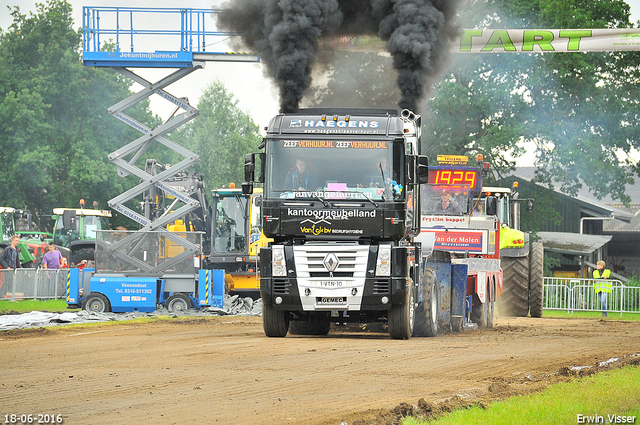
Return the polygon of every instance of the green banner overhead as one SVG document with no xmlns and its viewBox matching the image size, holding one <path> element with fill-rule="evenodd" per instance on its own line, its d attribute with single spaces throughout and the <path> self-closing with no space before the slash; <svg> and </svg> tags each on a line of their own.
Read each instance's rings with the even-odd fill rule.
<svg viewBox="0 0 640 425">
<path fill-rule="evenodd" d="M 545 52 L 593 52 L 616 51 L 640 51 L 640 29 L 628 28 L 621 29 L 463 29 L 460 37 L 454 43 L 454 52 L 463 53 L 492 53 Z"/>
<path fill-rule="evenodd" d="M 616 51 L 640 51 L 640 29 L 628 28 L 620 29 L 460 29 L 460 36 L 454 39 L 452 45 L 452 51 L 459 53 L 490 53 L 549 52 L 593 52 Z M 375 36 L 354 36 L 346 35 L 323 40 L 321 44 L 331 49 L 342 51 L 369 52 L 386 52 L 386 43 Z"/>
</svg>

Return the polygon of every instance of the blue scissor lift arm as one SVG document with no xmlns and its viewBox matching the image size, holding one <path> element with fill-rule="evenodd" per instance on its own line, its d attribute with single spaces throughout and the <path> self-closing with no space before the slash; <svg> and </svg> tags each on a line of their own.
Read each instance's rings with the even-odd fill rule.
<svg viewBox="0 0 640 425">
<path fill-rule="evenodd" d="M 197 116 L 200 112 L 184 98 L 179 98 L 168 93 L 165 88 L 198 69 L 203 68 L 208 61 L 237 62 L 260 62 L 256 54 L 236 52 L 206 52 L 207 46 L 238 34 L 206 30 L 207 21 L 221 10 L 180 8 L 155 8 L 83 7 L 83 63 L 89 66 L 109 67 L 141 85 L 143 89 L 112 106 L 108 111 L 112 116 L 142 133 L 140 137 L 108 155 L 108 159 L 116 165 L 119 176 L 135 175 L 141 182 L 131 189 L 115 197 L 108 202 L 110 207 L 137 222 L 141 227 L 140 232 L 159 232 L 185 250 L 174 259 L 151 267 L 147 263 L 124 254 L 121 247 L 138 245 L 145 238 L 132 234 L 108 247 L 109 252 L 123 262 L 141 271 L 153 273 L 165 271 L 177 262 L 201 249 L 182 237 L 166 230 L 166 225 L 200 207 L 200 203 L 187 193 L 183 193 L 163 183 L 199 161 L 199 156 L 164 136 Z M 154 220 L 123 205 L 128 201 L 142 195 L 154 186 L 182 203 L 180 207 Z M 173 104 L 176 111 L 169 120 L 154 128 L 150 128 L 126 114 L 126 110 L 155 94 Z M 134 165 L 155 141 L 184 158 L 156 176 Z M 130 68 L 178 68 L 157 82 L 150 82 L 133 72 Z M 115 46 L 115 51 L 103 51 L 106 42 Z M 152 46 L 159 44 L 163 50 L 152 50 Z M 130 51 L 121 51 L 122 45 L 127 45 Z"/>
</svg>

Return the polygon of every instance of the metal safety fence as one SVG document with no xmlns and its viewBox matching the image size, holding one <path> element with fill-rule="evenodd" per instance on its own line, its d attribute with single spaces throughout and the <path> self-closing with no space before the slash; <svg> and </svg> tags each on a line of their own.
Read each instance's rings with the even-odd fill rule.
<svg viewBox="0 0 640 425">
<path fill-rule="evenodd" d="M 543 309 L 552 310 L 565 310 L 569 312 L 578 311 L 601 311 L 601 306 L 593 285 L 598 281 L 592 279 L 562 278 L 544 277 Z M 640 287 L 624 285 L 620 280 L 610 280 L 613 289 L 607 298 L 607 311 L 619 313 L 640 313 Z"/>
<path fill-rule="evenodd" d="M 0 299 L 9 300 L 38 299 L 42 300 L 51 299 L 58 299 L 66 297 L 66 291 L 67 269 L 54 270 L 38 269 L 26 269 L 0 270 Z"/>
</svg>

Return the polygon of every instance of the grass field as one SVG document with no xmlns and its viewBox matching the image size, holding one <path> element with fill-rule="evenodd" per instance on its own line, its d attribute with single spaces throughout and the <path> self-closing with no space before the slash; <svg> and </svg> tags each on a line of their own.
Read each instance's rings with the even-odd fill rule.
<svg viewBox="0 0 640 425">
<path fill-rule="evenodd" d="M 542 318 L 552 318 L 552 317 L 568 319 L 575 318 L 593 318 L 602 319 L 602 315 L 600 311 L 586 311 L 584 312 L 580 311 L 569 313 L 567 311 L 551 310 L 544 310 Z M 623 313 L 609 312 L 605 320 L 640 321 L 640 313 Z"/>
<path fill-rule="evenodd" d="M 0 314 L 19 313 L 24 313 L 34 311 L 53 312 L 76 311 L 80 309 L 67 309 L 67 304 L 65 299 L 59 299 L 57 300 L 30 300 L 16 301 L 0 300 Z"/>
<path fill-rule="evenodd" d="M 413 418 L 406 418 L 401 425 L 420 425 L 429 424 L 440 425 L 477 424 L 510 425 L 516 423 L 520 425 L 595 423 L 640 423 L 640 366 L 628 366 L 588 377 L 576 378 L 570 382 L 553 385 L 534 395 L 516 396 L 489 405 L 485 408 L 476 407 L 466 410 L 459 410 L 432 421 L 424 421 Z"/>
</svg>

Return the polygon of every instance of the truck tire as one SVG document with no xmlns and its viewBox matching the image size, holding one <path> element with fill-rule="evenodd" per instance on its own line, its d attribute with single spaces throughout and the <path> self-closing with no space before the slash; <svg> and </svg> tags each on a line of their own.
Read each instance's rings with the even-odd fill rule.
<svg viewBox="0 0 640 425">
<path fill-rule="evenodd" d="M 415 312 L 415 322 L 413 336 L 422 337 L 433 337 L 437 334 L 438 328 L 438 296 L 435 270 L 431 267 L 425 267 L 422 277 L 422 289 L 423 301 L 420 303 Z"/>
<path fill-rule="evenodd" d="M 531 243 L 530 255 L 529 253 L 530 270 L 529 291 L 529 304 L 531 317 L 542 318 L 543 303 L 544 267 L 544 251 L 543 244 L 539 242 Z"/>
<path fill-rule="evenodd" d="M 165 303 L 165 307 L 170 313 L 183 311 L 193 307 L 193 304 L 191 300 L 188 295 L 181 293 L 175 293 L 169 297 Z"/>
<path fill-rule="evenodd" d="M 471 321 L 477 324 L 479 328 L 484 328 L 488 327 L 489 307 L 490 302 L 481 303 L 479 298 L 476 293 L 473 296 L 473 304 L 471 314 Z"/>
<path fill-rule="evenodd" d="M 94 253 L 94 249 L 90 248 L 83 248 L 71 253 L 71 257 L 70 260 L 72 265 L 77 265 L 83 260 L 94 261 L 95 257 Z"/>
<path fill-rule="evenodd" d="M 312 322 L 298 322 L 290 321 L 289 326 L 288 332 L 293 335 L 312 335 L 321 336 L 329 334 L 331 322 L 328 321 Z"/>
<path fill-rule="evenodd" d="M 495 300 L 494 302 L 495 296 L 495 286 L 493 291 L 490 292 L 490 286 L 491 285 L 487 284 L 487 295 L 489 299 L 486 303 L 486 310 L 485 308 L 486 316 L 486 327 L 490 329 L 493 328 L 494 324 Z"/>
<path fill-rule="evenodd" d="M 263 327 L 266 337 L 285 337 L 289 328 L 289 319 L 288 312 L 281 310 L 275 310 L 271 304 L 263 302 L 262 316 L 263 322 Z"/>
<path fill-rule="evenodd" d="M 82 304 L 82 309 L 88 312 L 93 313 L 102 313 L 111 311 L 110 303 L 106 296 L 100 293 L 90 293 L 84 300 Z"/>
<path fill-rule="evenodd" d="M 407 285 L 405 302 L 401 305 L 393 305 L 389 311 L 388 316 L 388 325 L 390 336 L 394 339 L 400 339 L 405 340 L 410 338 L 413 331 L 415 316 L 415 307 L 413 289 L 413 283 Z"/>
<path fill-rule="evenodd" d="M 501 267 L 503 271 L 503 290 L 501 295 L 498 299 L 499 303 L 498 307 L 501 315 L 520 317 L 527 317 L 529 309 L 529 259 L 527 255 L 526 257 L 505 257 L 501 258 Z"/>
</svg>

